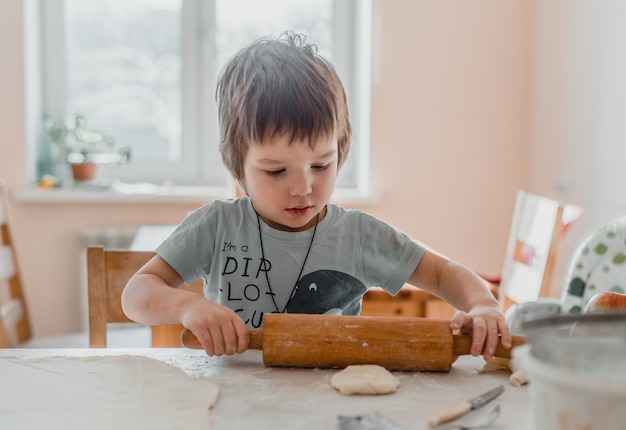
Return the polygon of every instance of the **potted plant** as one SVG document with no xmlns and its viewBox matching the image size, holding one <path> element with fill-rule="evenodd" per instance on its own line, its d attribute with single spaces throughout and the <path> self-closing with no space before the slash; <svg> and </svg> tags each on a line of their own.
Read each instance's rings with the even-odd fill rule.
<svg viewBox="0 0 626 430">
<path fill-rule="evenodd" d="M 68 129 L 63 121 L 57 121 L 50 127 L 50 136 L 58 147 L 59 163 L 67 163 L 71 168 L 73 179 L 77 181 L 84 181 L 93 180 L 97 174 L 98 164 L 123 164 L 129 161 L 131 152 L 130 147 L 126 146 L 116 150 L 114 138 L 99 131 L 88 129 L 86 119 L 79 114 L 75 120 L 75 125 L 74 129 Z"/>
</svg>

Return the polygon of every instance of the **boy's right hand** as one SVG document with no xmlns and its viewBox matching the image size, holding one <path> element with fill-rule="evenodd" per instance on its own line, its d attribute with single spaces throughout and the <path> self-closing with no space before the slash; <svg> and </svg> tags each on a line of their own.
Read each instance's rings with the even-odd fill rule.
<svg viewBox="0 0 626 430">
<path fill-rule="evenodd" d="M 249 341 L 249 337 L 248 330 L 245 324 L 237 314 L 231 310 L 221 305 L 204 299 L 203 302 L 188 308 L 184 313 L 181 319 L 182 325 L 191 331 L 198 338 L 208 356 L 232 355 L 236 353 L 242 353 L 248 349 Z"/>
</svg>

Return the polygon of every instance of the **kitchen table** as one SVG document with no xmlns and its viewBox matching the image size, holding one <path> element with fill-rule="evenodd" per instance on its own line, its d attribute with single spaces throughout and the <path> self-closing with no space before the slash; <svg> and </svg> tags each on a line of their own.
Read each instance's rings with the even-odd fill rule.
<svg viewBox="0 0 626 430">
<path fill-rule="evenodd" d="M 209 358 L 203 351 L 183 348 L 153 349 L 110 348 L 106 349 L 0 349 L 0 360 L 10 360 L 14 363 L 36 359 L 106 356 L 121 356 L 136 355 L 156 359 L 177 367 L 194 378 L 213 383 L 219 387 L 219 400 L 210 413 L 211 428 L 218 430 L 262 429 L 339 429 L 338 415 L 357 415 L 378 411 L 407 429 L 428 429 L 427 421 L 430 416 L 448 406 L 475 396 L 501 384 L 505 385 L 505 392 L 494 401 L 501 405 L 501 414 L 493 428 L 498 429 L 529 429 L 527 386 L 515 387 L 508 382 L 509 372 L 477 373 L 484 363 L 481 357 L 461 356 L 448 373 L 428 372 L 393 372 L 401 384 L 395 393 L 387 395 L 360 395 L 344 396 L 330 386 L 330 378 L 338 369 L 316 369 L 270 368 L 263 365 L 261 352 L 250 350 L 240 355 Z M 0 374 L 0 394 L 6 395 L 11 388 L 1 382 L 7 376 Z M 175 428 L 192 429 L 192 422 Z M 38 384 L 32 384 L 32 394 L 37 393 Z M 0 405 L 0 429 L 2 425 L 2 405 Z M 42 423 L 41 428 L 51 428 L 49 423 Z M 162 390 L 167 393 L 168 387 L 163 385 Z M 58 387 L 60 393 L 65 387 Z"/>
</svg>

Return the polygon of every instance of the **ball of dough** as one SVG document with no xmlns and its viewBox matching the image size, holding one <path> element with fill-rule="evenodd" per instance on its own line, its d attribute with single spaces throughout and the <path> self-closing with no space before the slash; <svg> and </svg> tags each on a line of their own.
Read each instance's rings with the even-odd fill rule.
<svg viewBox="0 0 626 430">
<path fill-rule="evenodd" d="M 336 373 L 331 378 L 331 386 L 339 391 L 342 395 L 361 394 L 388 394 L 396 391 L 400 384 L 399 380 L 394 377 L 388 370 L 381 366 L 377 365 L 351 365 Z"/>
</svg>

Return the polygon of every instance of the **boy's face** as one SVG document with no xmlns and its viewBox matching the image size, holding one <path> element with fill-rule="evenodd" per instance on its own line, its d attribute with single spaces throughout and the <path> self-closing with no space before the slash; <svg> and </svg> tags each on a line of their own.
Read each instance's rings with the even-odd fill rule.
<svg viewBox="0 0 626 430">
<path fill-rule="evenodd" d="M 287 231 L 296 231 L 308 229 L 315 223 L 316 214 L 320 213 L 320 220 L 325 214 L 324 209 L 333 192 L 337 175 L 337 139 L 333 136 L 318 140 L 313 150 L 307 141 L 295 141 L 290 144 L 288 136 L 278 136 L 263 144 L 257 142 L 250 145 L 244 160 L 244 180 L 245 188 L 256 210 L 264 221 L 274 228 Z"/>
</svg>

